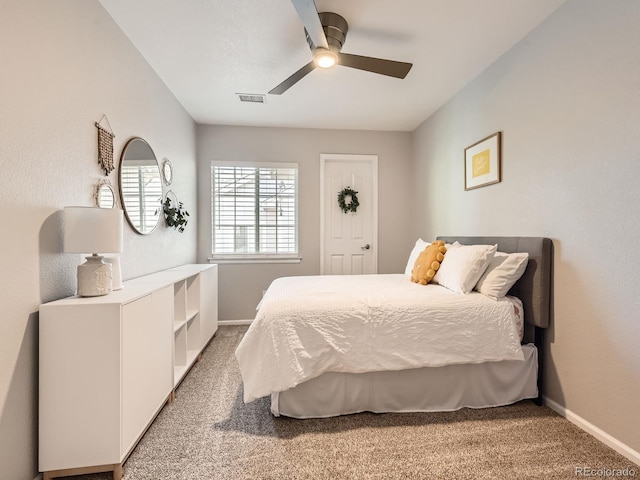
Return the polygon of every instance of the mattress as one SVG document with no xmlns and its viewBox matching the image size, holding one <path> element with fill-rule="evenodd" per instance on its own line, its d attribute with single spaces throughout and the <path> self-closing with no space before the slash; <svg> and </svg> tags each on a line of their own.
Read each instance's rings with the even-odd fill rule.
<svg viewBox="0 0 640 480">
<path fill-rule="evenodd" d="M 487 362 L 516 361 L 523 362 L 525 358 L 520 344 L 522 317 L 518 312 L 519 302 L 507 298 L 495 300 L 478 293 L 458 294 L 437 285 L 416 285 L 403 274 L 383 275 L 286 277 L 275 280 L 266 292 L 256 316 L 236 351 L 243 380 L 245 402 L 278 392 L 282 392 L 328 372 L 355 373 L 390 371 L 461 364 L 478 364 Z"/>
</svg>

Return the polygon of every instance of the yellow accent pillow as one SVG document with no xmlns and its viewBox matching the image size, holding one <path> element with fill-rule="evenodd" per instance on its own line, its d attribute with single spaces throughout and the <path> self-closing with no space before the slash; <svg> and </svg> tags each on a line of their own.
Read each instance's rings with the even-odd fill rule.
<svg viewBox="0 0 640 480">
<path fill-rule="evenodd" d="M 416 260 L 416 261 L 412 270 L 411 281 L 423 285 L 425 285 L 432 280 L 442 261 L 447 250 L 443 241 L 438 240 L 433 242 L 422 251 Z"/>
</svg>

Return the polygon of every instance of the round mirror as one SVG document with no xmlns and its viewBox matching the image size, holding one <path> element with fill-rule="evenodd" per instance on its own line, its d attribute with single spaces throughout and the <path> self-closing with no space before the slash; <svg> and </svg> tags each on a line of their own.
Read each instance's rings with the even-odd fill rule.
<svg viewBox="0 0 640 480">
<path fill-rule="evenodd" d="M 96 206 L 102 208 L 113 208 L 115 205 L 116 199 L 110 184 L 106 183 L 101 184 L 96 186 L 96 191 L 95 195 L 96 201 Z"/>
<path fill-rule="evenodd" d="M 103 180 L 98 182 L 95 186 L 94 198 L 96 206 L 100 208 L 115 208 L 115 195 L 112 187 L 108 180 Z"/>
<path fill-rule="evenodd" d="M 157 225 L 160 218 L 162 197 L 162 185 L 159 166 L 154 153 L 149 145 L 145 140 L 136 137 L 129 140 L 123 150 L 120 161 L 120 196 L 127 220 L 137 233 L 144 234 L 151 233 Z"/>
<path fill-rule="evenodd" d="M 164 157 L 162 165 L 162 174 L 164 181 L 165 185 L 169 186 L 172 182 L 172 165 L 169 159 Z"/>
</svg>

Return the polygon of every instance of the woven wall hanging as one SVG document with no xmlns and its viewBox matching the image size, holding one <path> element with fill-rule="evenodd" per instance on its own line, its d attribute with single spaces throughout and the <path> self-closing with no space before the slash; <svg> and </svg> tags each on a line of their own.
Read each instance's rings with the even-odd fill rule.
<svg viewBox="0 0 640 480">
<path fill-rule="evenodd" d="M 113 133 L 107 117 L 103 115 L 100 121 L 95 123 L 98 133 L 98 162 L 107 176 L 115 168 L 113 156 L 113 140 L 115 136 Z M 108 130 L 101 125 L 102 120 L 105 120 L 109 128 Z"/>
</svg>

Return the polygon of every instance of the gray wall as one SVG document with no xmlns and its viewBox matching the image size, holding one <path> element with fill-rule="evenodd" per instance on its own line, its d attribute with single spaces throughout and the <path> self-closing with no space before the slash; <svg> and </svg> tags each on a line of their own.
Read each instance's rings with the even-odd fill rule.
<svg viewBox="0 0 640 480">
<path fill-rule="evenodd" d="M 438 234 L 548 236 L 555 240 L 555 316 L 548 337 L 549 348 L 544 376 L 548 397 L 635 450 L 640 452 L 640 417 L 637 412 L 640 395 L 640 326 L 639 279 L 640 257 L 637 252 L 640 229 L 638 218 L 640 163 L 640 3 L 636 0 L 571 0 L 475 80 L 413 133 L 414 215 L 417 220 L 413 234 L 430 238 Z M 503 180 L 499 184 L 465 192 L 463 178 L 463 148 L 498 130 L 503 131 Z"/>
<path fill-rule="evenodd" d="M 75 268 L 82 256 L 61 254 L 61 209 L 68 205 L 92 205 L 92 187 L 103 175 L 97 164 L 96 122 L 105 113 L 116 135 L 114 149 L 117 157 L 130 136 L 141 136 L 149 142 L 158 158 L 169 157 L 174 166 L 175 180 L 171 187 L 196 216 L 195 124 L 96 0 L 66 0 L 62 2 L 18 0 L 2 2 L 0 9 L 0 149 L 1 201 L 4 213 L 0 245 L 2 272 L 0 279 L 1 332 L 0 337 L 0 477 L 15 480 L 31 480 L 37 475 L 37 350 L 38 310 L 41 303 L 73 294 L 75 290 Z M 183 235 L 169 230 L 162 224 L 151 235 L 139 236 L 125 225 L 122 270 L 124 279 L 196 260 L 196 240 L 195 217 Z M 117 186 L 116 171 L 108 177 Z"/>
<path fill-rule="evenodd" d="M 397 207 L 409 205 L 410 164 L 410 134 L 406 132 L 381 132 L 217 126 L 199 126 L 197 132 L 199 225 L 198 261 L 203 262 L 211 255 L 211 190 L 210 161 L 236 161 L 295 162 L 299 164 L 299 248 L 302 258 L 301 264 L 287 265 L 281 264 L 219 265 L 219 316 L 221 320 L 254 319 L 257 302 L 272 280 L 280 276 L 320 274 L 320 153 L 360 154 L 378 154 L 379 193 L 378 272 L 386 273 L 403 271 L 412 242 L 408 234 L 410 223 L 409 209 Z"/>
</svg>

